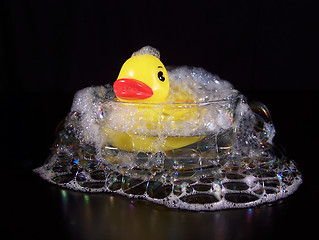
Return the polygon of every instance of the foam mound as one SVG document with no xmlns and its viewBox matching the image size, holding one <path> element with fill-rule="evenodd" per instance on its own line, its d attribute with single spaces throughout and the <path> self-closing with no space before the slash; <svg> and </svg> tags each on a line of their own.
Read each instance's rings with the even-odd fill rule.
<svg viewBox="0 0 319 240">
<path fill-rule="evenodd" d="M 163 104 L 144 104 L 142 110 L 139 105 L 114 101 L 114 94 L 111 86 L 101 86 L 85 88 L 76 93 L 70 112 L 61 125 L 50 156 L 44 165 L 36 170 L 44 179 L 67 188 L 87 192 L 111 192 L 134 198 L 142 198 L 168 207 L 192 210 L 213 210 L 249 207 L 278 200 L 292 194 L 302 182 L 301 175 L 294 162 L 286 157 L 273 143 L 275 131 L 268 109 L 262 104 L 257 102 L 249 102 L 228 82 L 200 68 L 184 67 L 168 68 L 171 93 L 179 92 L 185 97 L 188 93 L 196 103 L 182 103 L 171 94 L 165 107 L 172 106 L 177 110 L 170 115 L 154 119 L 152 123 L 145 124 L 144 116 L 149 109 L 163 111 Z M 149 151 L 133 148 L 128 150 L 114 146 L 110 140 L 114 134 L 113 131 L 136 136 L 147 136 L 148 141 L 153 139 L 154 143 Z M 193 143 L 179 148 L 169 149 L 162 147 L 169 141 L 175 142 L 187 137 L 199 139 Z M 189 118 L 177 121 L 175 116 L 183 116 L 179 112 L 190 108 L 195 109 L 186 114 Z"/>
</svg>

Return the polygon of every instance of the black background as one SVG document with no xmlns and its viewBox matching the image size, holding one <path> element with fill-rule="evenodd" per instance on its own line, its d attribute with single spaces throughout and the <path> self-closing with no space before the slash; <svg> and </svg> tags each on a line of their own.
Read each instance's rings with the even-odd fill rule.
<svg viewBox="0 0 319 240">
<path fill-rule="evenodd" d="M 30 1 L 12 1 L 0 1 L 0 43 L 1 139 L 1 168 L 4 229 L 10 233 L 10 239 L 32 237 L 36 239 L 118 239 L 215 239 L 275 239 L 309 235 L 316 233 L 315 217 L 318 212 L 316 201 L 318 158 L 316 153 L 318 148 L 317 126 L 319 85 L 317 76 L 318 10 L 315 1 L 252 0 L 244 1 L 183 1 L 162 1 L 140 4 L 135 1 Z M 275 142 L 285 146 L 288 154 L 299 164 L 304 182 L 295 194 L 277 203 L 250 209 L 198 213 L 169 209 L 142 202 L 132 202 L 126 198 L 108 194 L 84 194 L 61 189 L 44 181 L 32 172 L 33 168 L 41 166 L 50 152 L 50 147 L 54 139 L 54 129 L 70 109 L 74 92 L 90 85 L 101 85 L 113 82 L 125 60 L 134 52 L 145 45 L 150 45 L 160 50 L 162 62 L 166 65 L 179 65 L 200 66 L 228 81 L 250 98 L 262 101 L 270 109 L 277 131 Z"/>
<path fill-rule="evenodd" d="M 90 85 L 100 85 L 114 82 L 123 63 L 132 53 L 145 45 L 151 45 L 161 50 L 162 60 L 165 65 L 180 65 L 201 66 L 211 72 L 216 73 L 222 78 L 231 81 L 239 90 L 262 89 L 290 89 L 319 87 L 315 72 L 317 65 L 316 47 L 318 40 L 318 10 L 315 5 L 315 1 L 274 0 L 214 1 L 161 1 L 140 3 L 136 1 L 64 1 L 60 0 L 48 1 L 13 1 L 1 1 L 1 63 L 4 67 L 2 72 L 1 90 L 18 91 L 44 91 L 57 92 L 74 91 Z"/>
</svg>

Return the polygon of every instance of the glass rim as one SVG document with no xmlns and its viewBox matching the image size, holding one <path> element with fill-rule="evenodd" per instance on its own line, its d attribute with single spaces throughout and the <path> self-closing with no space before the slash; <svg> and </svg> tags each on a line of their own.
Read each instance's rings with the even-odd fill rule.
<svg viewBox="0 0 319 240">
<path fill-rule="evenodd" d="M 111 102 L 113 103 L 127 105 L 136 106 L 140 105 L 141 106 L 168 106 L 188 105 L 191 106 L 202 106 L 219 103 L 225 103 L 229 102 L 230 103 L 237 100 L 241 95 L 237 90 L 233 89 L 230 90 L 231 94 L 225 98 L 200 102 L 169 102 L 157 103 L 137 102 L 123 102 L 115 99 L 118 99 L 116 98 L 115 98 L 106 102 Z"/>
</svg>

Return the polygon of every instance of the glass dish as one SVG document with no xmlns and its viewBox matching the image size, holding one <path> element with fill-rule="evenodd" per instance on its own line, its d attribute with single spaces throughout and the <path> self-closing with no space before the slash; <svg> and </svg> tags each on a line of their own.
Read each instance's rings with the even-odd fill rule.
<svg viewBox="0 0 319 240">
<path fill-rule="evenodd" d="M 220 209 L 249 207 L 283 198 L 294 192 L 302 182 L 300 173 L 293 162 L 286 157 L 272 142 L 275 131 L 268 109 L 262 103 L 252 102 L 248 104 L 242 95 L 235 90 L 226 99 L 197 103 L 173 103 L 157 104 L 125 103 L 108 99 L 98 91 L 93 91 L 92 108 L 89 112 L 72 111 L 58 129 L 57 137 L 52 149 L 52 153 L 44 165 L 36 170 L 42 177 L 51 182 L 65 187 L 86 192 L 113 192 L 133 198 L 141 198 L 173 208 L 179 208 L 193 210 L 216 210 Z"/>
</svg>

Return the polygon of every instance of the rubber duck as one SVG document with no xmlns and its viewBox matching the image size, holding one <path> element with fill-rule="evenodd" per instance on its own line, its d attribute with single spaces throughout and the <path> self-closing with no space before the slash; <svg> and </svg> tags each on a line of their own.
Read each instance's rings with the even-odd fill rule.
<svg viewBox="0 0 319 240">
<path fill-rule="evenodd" d="M 181 131 L 185 128 L 184 121 L 190 121 L 195 122 L 194 127 L 199 121 L 199 109 L 196 105 L 191 103 L 193 101 L 188 101 L 184 104 L 176 104 L 168 103 L 169 87 L 169 80 L 166 68 L 159 58 L 159 53 L 157 54 L 156 50 L 150 47 L 144 47 L 138 52 L 133 54 L 123 65 L 116 81 L 114 82 L 113 87 L 116 97 L 115 101 L 123 102 L 122 107 L 126 106 L 128 110 L 132 106 L 138 109 L 134 114 L 126 116 L 128 111 L 124 111 L 126 114 L 118 110 L 116 114 L 122 114 L 121 118 L 125 119 L 129 118 L 135 122 L 134 131 L 131 132 L 127 129 L 120 131 L 110 128 L 105 131 L 108 136 L 109 143 L 113 146 L 126 151 L 139 151 L 150 152 L 165 151 L 180 148 L 189 145 L 198 141 L 206 136 L 179 136 Z M 149 134 L 140 134 L 135 130 L 140 128 L 145 128 Z M 174 132 L 173 136 L 165 135 L 167 128 Z"/>
<path fill-rule="evenodd" d="M 165 67 L 161 61 L 155 56 L 148 54 L 142 54 L 133 56 L 126 61 L 123 65 L 120 71 L 119 75 L 117 79 L 113 85 L 114 91 L 118 99 L 119 100 L 125 102 L 152 103 L 162 103 L 167 101 L 167 97 L 169 92 L 169 81 L 167 72 Z"/>
</svg>

